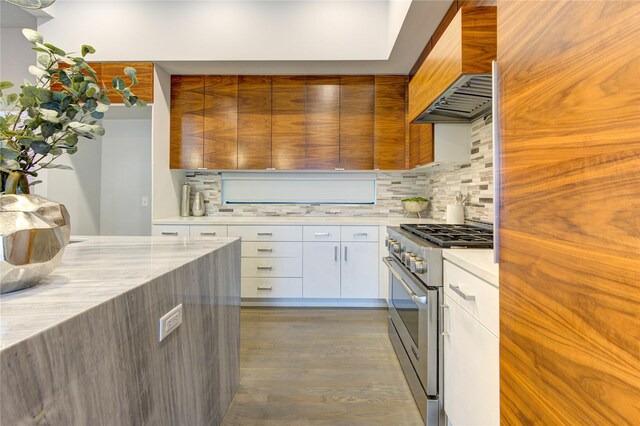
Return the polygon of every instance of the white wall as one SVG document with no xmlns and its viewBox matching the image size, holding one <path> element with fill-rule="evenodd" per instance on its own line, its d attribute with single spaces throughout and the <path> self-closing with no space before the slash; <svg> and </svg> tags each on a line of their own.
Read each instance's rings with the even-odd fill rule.
<svg viewBox="0 0 640 426">
<path fill-rule="evenodd" d="M 25 39 L 21 32 L 22 28 L 36 29 L 36 18 L 16 6 L 0 1 L 0 19 L 2 24 L 0 30 L 0 80 L 13 82 L 16 86 L 12 91 L 18 91 L 20 86 L 25 78 L 32 80 L 33 76 L 27 72 L 28 67 L 36 63 L 36 54 L 31 48 L 31 44 Z"/>
<path fill-rule="evenodd" d="M 116 120 L 104 119 L 103 124 L 107 133 L 102 137 L 100 214 L 100 235 L 151 235 L 151 119 L 120 119 Z M 142 206 L 142 197 L 147 197 L 147 206 Z"/>
<path fill-rule="evenodd" d="M 33 191 L 51 199 L 64 204 L 70 214 L 72 235 L 98 235 L 100 230 L 101 152 L 102 148 L 100 138 L 94 140 L 81 139 L 78 144 L 78 153 L 71 155 L 62 155 L 56 163 L 72 166 L 74 171 L 52 169 L 48 170 L 45 177 L 42 173 L 39 177 L 46 181 L 46 190 Z"/>
<path fill-rule="evenodd" d="M 152 138 L 153 142 L 152 151 L 152 196 L 154 200 L 152 215 L 153 219 L 157 219 L 178 216 L 179 212 L 180 187 L 185 180 L 184 171 L 169 169 L 170 143 L 170 99 L 171 79 L 169 74 L 157 64 L 154 68 L 154 101 L 152 113 Z"/>
<path fill-rule="evenodd" d="M 314 60 L 318 61 L 353 60 L 384 60 L 388 58 L 403 21 L 408 7 L 389 7 L 388 1 L 374 0 L 351 0 L 267 1 L 253 0 L 235 1 L 61 1 L 56 3 L 56 17 L 38 26 L 47 39 L 68 49 L 79 47 L 80 42 L 94 46 L 98 50 L 90 59 L 101 61 L 146 60 L 161 61 Z"/>
</svg>

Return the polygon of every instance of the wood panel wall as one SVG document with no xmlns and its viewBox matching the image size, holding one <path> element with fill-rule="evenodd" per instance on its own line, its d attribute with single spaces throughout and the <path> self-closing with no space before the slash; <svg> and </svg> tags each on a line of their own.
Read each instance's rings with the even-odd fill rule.
<svg viewBox="0 0 640 426">
<path fill-rule="evenodd" d="M 640 2 L 523 2 L 499 1 L 498 58 L 500 70 L 500 114 L 503 170 L 501 207 L 500 318 L 501 418 L 503 424 L 619 425 L 640 423 Z"/>
<path fill-rule="evenodd" d="M 203 167 L 203 140 L 204 118 L 204 76 L 171 76 L 171 100 L 170 133 L 171 137 L 170 152 L 170 168 L 187 169 L 195 169 Z"/>
<path fill-rule="evenodd" d="M 279 170 L 304 169 L 305 165 L 305 76 L 273 76 L 272 87 L 272 166 Z"/>
<path fill-rule="evenodd" d="M 203 150 L 204 156 L 203 167 L 210 169 L 237 169 L 238 159 L 238 77 L 229 75 L 225 76 L 219 75 L 205 76 L 204 101 L 204 119 Z"/>
<path fill-rule="evenodd" d="M 374 76 L 340 76 L 340 138 L 339 167 L 352 170 L 372 170 L 374 165 L 374 95 L 375 91 Z"/>
<path fill-rule="evenodd" d="M 150 103 L 153 102 L 153 76 L 154 64 L 151 62 L 129 62 L 125 63 L 121 62 L 106 62 L 102 63 L 91 63 L 92 67 L 95 65 L 101 70 L 98 74 L 99 80 L 103 81 L 107 87 L 112 87 L 112 79 L 120 75 L 128 86 L 132 82 L 124 73 L 124 68 L 130 66 L 136 68 L 137 74 L 138 84 L 132 87 L 132 91 L 138 98 Z M 122 103 L 122 98 L 118 95 L 110 95 L 110 100 L 115 103 Z"/>
<path fill-rule="evenodd" d="M 239 76 L 238 85 L 238 137 L 237 141 L 238 157 L 238 169 L 262 169 L 271 168 L 271 76 Z"/>
</svg>

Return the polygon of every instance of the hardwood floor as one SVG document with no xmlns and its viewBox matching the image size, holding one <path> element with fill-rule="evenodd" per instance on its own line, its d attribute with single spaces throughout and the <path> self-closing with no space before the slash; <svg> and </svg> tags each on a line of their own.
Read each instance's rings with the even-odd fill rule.
<svg viewBox="0 0 640 426">
<path fill-rule="evenodd" d="M 387 311 L 382 309 L 302 309 L 280 308 L 243 308 L 241 315 L 241 377 L 240 386 L 222 424 L 229 425 L 422 425 L 421 418 L 387 335 Z"/>
</svg>

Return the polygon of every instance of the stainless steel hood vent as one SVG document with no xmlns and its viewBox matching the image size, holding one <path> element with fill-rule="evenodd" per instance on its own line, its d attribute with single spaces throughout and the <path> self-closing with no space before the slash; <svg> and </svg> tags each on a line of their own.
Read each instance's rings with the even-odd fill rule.
<svg viewBox="0 0 640 426">
<path fill-rule="evenodd" d="M 491 111 L 492 101 L 492 75 L 463 75 L 457 80 L 435 101 L 420 115 L 416 119 L 413 123 L 442 123 L 469 122 Z"/>
</svg>

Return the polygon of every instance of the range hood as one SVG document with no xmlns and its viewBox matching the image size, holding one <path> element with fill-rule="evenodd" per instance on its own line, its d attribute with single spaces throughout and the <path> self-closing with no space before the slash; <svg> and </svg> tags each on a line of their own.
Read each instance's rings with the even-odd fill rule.
<svg viewBox="0 0 640 426">
<path fill-rule="evenodd" d="M 478 74 L 474 75 L 462 75 L 452 84 L 432 103 L 415 119 L 414 123 L 462 123 L 469 122 L 490 112 L 492 105 L 492 76 L 489 74 Z"/>
</svg>

